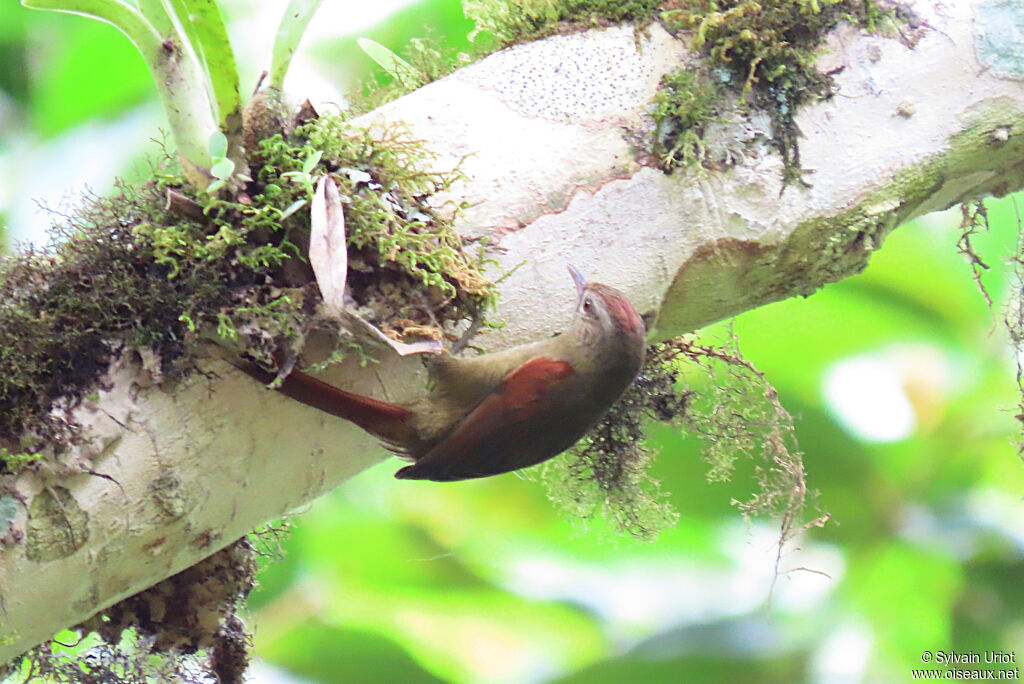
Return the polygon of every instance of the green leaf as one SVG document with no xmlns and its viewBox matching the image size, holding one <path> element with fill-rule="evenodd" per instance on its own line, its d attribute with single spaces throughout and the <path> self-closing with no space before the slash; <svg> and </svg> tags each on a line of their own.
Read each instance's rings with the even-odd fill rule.
<svg viewBox="0 0 1024 684">
<path fill-rule="evenodd" d="M 212 92 L 219 127 L 234 142 L 241 142 L 241 113 L 242 107 L 237 66 L 224 21 L 216 0 L 171 0 L 189 41 L 196 52 Z"/>
<path fill-rule="evenodd" d="M 303 166 L 303 173 L 310 174 L 316 167 L 323 155 L 323 150 L 318 150 L 314 153 L 309 155 L 305 160 Z"/>
<path fill-rule="evenodd" d="M 193 62 L 188 59 L 168 59 L 169 54 L 175 54 L 182 50 L 182 39 L 173 28 L 165 11 L 151 0 L 143 4 L 157 23 L 156 27 L 145 14 L 122 0 L 21 0 L 24 7 L 83 15 L 112 24 L 124 33 L 139 50 L 151 71 L 163 104 L 186 176 L 197 187 L 204 188 L 209 179 L 201 172 L 211 164 L 205 145 L 213 121 L 203 81 Z"/>
<path fill-rule="evenodd" d="M 152 25 L 137 9 L 121 0 L 22 0 L 22 5 L 27 8 L 62 12 L 82 15 L 112 24 L 124 33 L 144 55 L 147 49 L 162 41 Z"/>
<path fill-rule="evenodd" d="M 280 220 L 284 220 L 293 214 L 303 206 L 307 203 L 307 200 L 303 199 L 294 202 L 285 209 L 282 213 Z"/>
<path fill-rule="evenodd" d="M 367 38 L 358 38 L 357 43 L 362 50 L 392 77 L 404 83 L 418 83 L 420 79 L 417 71 L 407 62 L 392 51 L 374 40 Z"/>
<path fill-rule="evenodd" d="M 233 161 L 227 158 L 221 158 L 210 169 L 212 175 L 217 179 L 226 180 L 230 178 L 234 171 L 235 165 Z"/>
<path fill-rule="evenodd" d="M 280 22 L 274 43 L 270 76 L 270 85 L 279 90 L 283 89 L 283 85 L 291 60 L 312 17 L 319 7 L 323 0 L 291 0 Z"/>
<path fill-rule="evenodd" d="M 212 158 L 216 159 L 226 157 L 228 144 L 227 137 L 220 131 L 215 131 L 210 137 L 208 147 L 209 152 Z"/>
</svg>

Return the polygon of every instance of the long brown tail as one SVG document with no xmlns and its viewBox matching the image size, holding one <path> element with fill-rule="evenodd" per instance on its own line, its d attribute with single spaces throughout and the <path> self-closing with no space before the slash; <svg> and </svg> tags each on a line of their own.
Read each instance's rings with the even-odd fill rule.
<svg viewBox="0 0 1024 684">
<path fill-rule="evenodd" d="M 345 391 L 294 369 L 277 388 L 278 392 L 299 402 L 355 424 L 367 432 L 383 440 L 396 449 L 403 451 L 417 442 L 416 435 L 409 419 L 413 414 L 410 410 L 402 406 Z M 265 370 L 253 363 L 242 360 L 234 360 L 234 365 L 264 385 L 268 385 L 276 378 L 275 374 Z"/>
</svg>

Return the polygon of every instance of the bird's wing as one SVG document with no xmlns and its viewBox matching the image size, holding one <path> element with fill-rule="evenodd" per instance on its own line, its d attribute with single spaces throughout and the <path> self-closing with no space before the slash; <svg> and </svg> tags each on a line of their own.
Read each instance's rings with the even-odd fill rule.
<svg viewBox="0 0 1024 684">
<path fill-rule="evenodd" d="M 506 375 L 502 382 L 473 409 L 453 431 L 414 464 L 398 471 L 395 476 L 402 479 L 454 480 L 487 475 L 505 471 L 487 469 L 488 455 L 482 447 L 500 433 L 507 433 L 510 428 L 530 418 L 541 408 L 551 386 L 573 373 L 573 367 L 566 361 L 540 357 L 528 361 Z"/>
</svg>

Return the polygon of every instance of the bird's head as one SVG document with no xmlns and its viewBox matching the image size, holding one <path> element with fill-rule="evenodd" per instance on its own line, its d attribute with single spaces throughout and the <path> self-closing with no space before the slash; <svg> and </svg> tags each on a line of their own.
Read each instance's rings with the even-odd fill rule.
<svg viewBox="0 0 1024 684">
<path fill-rule="evenodd" d="M 642 344 L 646 334 L 644 323 L 628 298 L 619 290 L 600 283 L 588 283 L 576 268 L 570 265 L 569 270 L 577 287 L 578 299 L 574 322 L 574 326 L 583 334 L 585 339 L 597 336 L 612 336 L 634 344 L 638 341 Z"/>
</svg>

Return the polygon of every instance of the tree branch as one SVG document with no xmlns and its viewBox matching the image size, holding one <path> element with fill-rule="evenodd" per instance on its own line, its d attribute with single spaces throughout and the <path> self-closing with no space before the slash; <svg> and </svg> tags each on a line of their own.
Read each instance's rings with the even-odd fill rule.
<svg viewBox="0 0 1024 684">
<path fill-rule="evenodd" d="M 489 252 L 505 270 L 524 264 L 503 282 L 500 316 L 508 325 L 482 342 L 493 348 L 540 338 L 560 329 L 569 318 L 574 296 L 563 270 L 570 261 L 589 277 L 626 290 L 640 311 L 654 315 L 653 338 L 673 336 L 767 302 L 802 293 L 860 271 L 891 229 L 910 218 L 988 193 L 1004 194 L 1024 186 L 1024 66 L 989 60 L 983 41 L 1012 40 L 1010 27 L 976 35 L 985 2 L 946 0 L 939 9 L 919 8 L 928 31 L 913 50 L 894 40 L 841 29 L 831 36 L 820 66 L 837 70 L 838 94 L 798 113 L 802 161 L 813 187 L 782 186 L 782 166 L 756 116 L 707 130 L 705 142 L 739 163 L 714 171 L 681 170 L 666 176 L 637 151 L 650 134 L 647 108 L 662 75 L 694 57 L 656 25 L 637 44 L 629 27 L 560 36 L 506 50 L 371 113 L 369 122 L 404 121 L 439 154 L 439 167 L 460 166 L 467 178 L 436 202 L 470 203 L 459 228 L 468 241 L 486 239 Z M 72 624 L 194 563 L 260 524 L 309 501 L 388 455 L 357 428 L 281 397 L 211 356 L 204 370 L 174 387 L 157 382 L 142 357 L 125 359 L 112 368 L 98 399 L 77 411 L 89 444 L 64 457 L 102 475 L 75 475 L 60 482 L 70 495 L 57 497 L 46 479 L 28 472 L 16 484 L 23 504 L 11 523 L 25 538 L 0 550 L 0 660 L 5 660 Z M 327 380 L 356 391 L 400 401 L 423 391 L 418 361 L 390 359 L 369 371 L 349 362 L 326 372 Z M 62 503 L 62 525 L 30 525 L 28 519 L 36 498 Z"/>
</svg>

